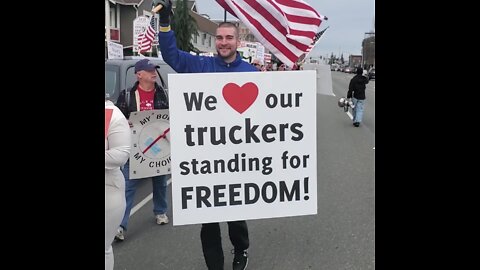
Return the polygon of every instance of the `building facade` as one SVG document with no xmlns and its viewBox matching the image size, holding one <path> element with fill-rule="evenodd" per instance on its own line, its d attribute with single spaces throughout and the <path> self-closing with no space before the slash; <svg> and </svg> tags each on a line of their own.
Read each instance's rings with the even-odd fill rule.
<svg viewBox="0 0 480 270">
<path fill-rule="evenodd" d="M 123 52 L 125 56 L 133 55 L 134 37 L 133 21 L 139 16 L 151 16 L 152 0 L 105 0 L 105 58 L 107 58 L 107 41 L 112 41 L 123 45 Z M 196 0 L 187 0 L 190 15 L 194 18 L 197 24 L 198 35 L 192 35 L 192 44 L 199 52 L 216 54 L 215 41 L 216 28 L 222 20 L 212 20 L 205 14 L 199 14 L 197 10 Z M 251 42 L 258 42 L 246 26 L 238 20 L 230 21 L 237 25 L 239 29 L 240 40 Z M 173 10 L 176 6 L 176 0 L 173 0 Z M 158 23 L 155 23 L 155 24 L 158 29 Z"/>
<path fill-rule="evenodd" d="M 373 32 L 368 32 L 370 33 L 365 33 L 365 37 L 362 42 L 362 59 L 363 65 L 362 65 L 364 69 L 369 69 L 375 66 L 375 33 Z"/>
</svg>

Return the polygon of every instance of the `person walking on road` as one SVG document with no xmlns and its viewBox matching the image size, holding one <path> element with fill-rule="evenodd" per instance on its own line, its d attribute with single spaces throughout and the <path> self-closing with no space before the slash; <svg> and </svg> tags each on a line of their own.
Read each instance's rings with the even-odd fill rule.
<svg viewBox="0 0 480 270">
<path fill-rule="evenodd" d="M 366 86 L 369 81 L 367 77 L 363 75 L 363 69 L 359 67 L 356 70 L 356 75 L 350 80 L 349 87 L 347 94 L 347 98 L 353 100 L 354 108 L 353 109 L 353 124 L 355 127 L 359 127 L 363 117 L 364 107 L 364 102 L 366 98 L 365 92 Z M 353 99 L 352 98 L 353 95 Z"/>
</svg>

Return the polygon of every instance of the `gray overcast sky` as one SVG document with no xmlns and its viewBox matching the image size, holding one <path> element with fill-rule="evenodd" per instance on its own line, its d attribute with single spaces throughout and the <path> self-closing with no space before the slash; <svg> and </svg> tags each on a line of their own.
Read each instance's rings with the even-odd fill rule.
<svg viewBox="0 0 480 270">
<path fill-rule="evenodd" d="M 334 55 L 340 56 L 343 52 L 344 58 L 348 59 L 348 55 L 352 54 L 361 55 L 361 44 L 366 32 L 370 32 L 374 30 L 373 26 L 375 13 L 375 0 L 303 0 L 316 9 L 317 12 L 328 17 L 328 21 L 323 21 L 319 28 L 322 30 L 328 26 L 330 26 L 309 56 L 329 55 L 333 52 Z M 224 19 L 224 11 L 215 0 L 196 0 L 198 12 L 208 14 L 213 19 Z M 227 19 L 235 18 L 227 13 Z"/>
</svg>

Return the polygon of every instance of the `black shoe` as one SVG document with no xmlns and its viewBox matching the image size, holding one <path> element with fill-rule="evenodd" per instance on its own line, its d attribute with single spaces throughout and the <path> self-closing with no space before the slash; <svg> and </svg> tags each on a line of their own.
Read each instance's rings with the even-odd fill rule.
<svg viewBox="0 0 480 270">
<path fill-rule="evenodd" d="M 359 127 L 360 123 L 359 122 L 355 122 L 352 124 L 356 127 Z"/>
<path fill-rule="evenodd" d="M 233 267 L 233 270 L 245 270 L 248 264 L 248 254 L 247 250 L 239 251 L 240 252 L 235 251 L 235 253 L 232 249 L 232 253 L 234 253 Z"/>
</svg>

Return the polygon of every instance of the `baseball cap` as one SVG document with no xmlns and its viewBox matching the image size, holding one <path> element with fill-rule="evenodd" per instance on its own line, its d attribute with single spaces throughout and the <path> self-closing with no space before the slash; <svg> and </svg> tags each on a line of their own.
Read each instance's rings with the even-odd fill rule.
<svg viewBox="0 0 480 270">
<path fill-rule="evenodd" d="M 149 59 L 143 59 L 136 62 L 135 67 L 135 68 L 134 72 L 136 73 L 139 71 L 143 71 L 141 70 L 147 71 L 151 71 L 156 70 L 154 69 L 160 66 L 151 63 Z"/>
</svg>

